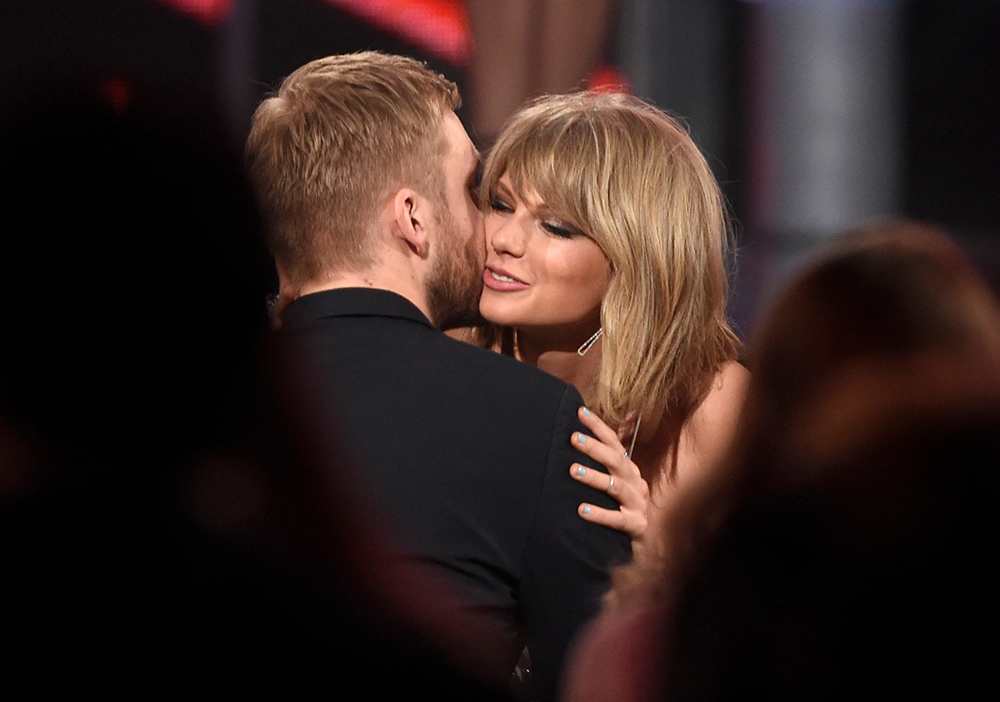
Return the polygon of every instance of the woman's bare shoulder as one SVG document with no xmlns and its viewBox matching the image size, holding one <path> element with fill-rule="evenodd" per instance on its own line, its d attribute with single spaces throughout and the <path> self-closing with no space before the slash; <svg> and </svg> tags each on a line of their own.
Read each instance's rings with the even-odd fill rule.
<svg viewBox="0 0 1000 702">
<path fill-rule="evenodd" d="M 690 431 L 696 444 L 703 448 L 716 447 L 721 443 L 727 445 L 735 430 L 749 383 L 750 375 L 746 368 L 734 361 L 728 363 L 717 372 L 707 395 L 691 416 L 685 426 L 685 431 Z"/>
<path fill-rule="evenodd" d="M 657 476 L 651 483 L 651 500 L 647 520 L 647 534 L 663 534 L 682 494 L 690 491 L 709 478 L 728 451 L 735 436 L 750 376 L 746 368 L 735 362 L 730 362 L 721 368 L 714 377 L 709 391 L 701 403 L 682 425 L 676 445 L 676 456 L 671 452 L 664 454 L 662 467 Z M 657 554 L 657 543 L 654 539 L 647 548 L 649 553 Z M 636 559 L 640 558 L 640 551 L 636 551 Z"/>
<path fill-rule="evenodd" d="M 700 473 L 715 464 L 727 451 L 736 431 L 750 377 L 746 368 L 734 361 L 726 364 L 716 374 L 708 393 L 682 427 L 678 449 L 677 475 L 683 480 L 692 473 Z"/>
<path fill-rule="evenodd" d="M 736 417 L 740 412 L 750 379 L 750 373 L 746 368 L 736 361 L 731 361 L 726 364 L 717 372 L 707 395 L 692 415 L 692 419 L 700 415 L 703 422 L 714 424 L 731 422 L 735 423 Z"/>
</svg>

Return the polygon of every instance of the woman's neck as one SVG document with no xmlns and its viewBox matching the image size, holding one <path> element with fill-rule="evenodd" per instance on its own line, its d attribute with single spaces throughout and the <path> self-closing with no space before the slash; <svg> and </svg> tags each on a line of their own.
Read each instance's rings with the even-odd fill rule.
<svg viewBox="0 0 1000 702">
<path fill-rule="evenodd" d="M 569 333 L 565 330 L 541 332 L 535 330 L 515 329 L 513 338 L 515 358 L 547 372 L 576 387 L 587 405 L 592 403 L 601 359 L 602 336 L 581 357 L 577 351 L 589 338 L 594 330 Z M 683 421 L 665 411 L 665 407 L 659 407 L 641 418 L 634 447 L 633 459 L 645 479 L 651 485 L 663 475 L 673 476 L 672 463 L 676 455 L 677 444 Z M 621 437 L 626 447 L 630 447 L 633 429 L 631 428 Z"/>
<path fill-rule="evenodd" d="M 582 356 L 577 352 L 590 335 L 557 333 L 549 334 L 520 329 L 515 331 L 514 340 L 515 357 L 524 362 L 534 366 L 576 387 L 586 403 L 590 403 L 593 398 L 600 363 L 602 346 L 600 337 Z"/>
</svg>

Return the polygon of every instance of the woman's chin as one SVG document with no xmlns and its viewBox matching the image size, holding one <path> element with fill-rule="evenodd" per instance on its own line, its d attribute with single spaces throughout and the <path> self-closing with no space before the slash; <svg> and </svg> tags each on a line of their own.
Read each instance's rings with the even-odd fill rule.
<svg viewBox="0 0 1000 702">
<path fill-rule="evenodd" d="M 488 323 L 503 326 L 517 326 L 516 322 L 516 318 L 499 308 L 488 299 L 485 291 L 480 301 L 479 311 L 482 318 Z"/>
<path fill-rule="evenodd" d="M 518 327 L 517 323 L 509 320 L 502 316 L 489 315 L 481 313 L 481 315 L 484 321 L 488 324 L 506 327 Z"/>
</svg>

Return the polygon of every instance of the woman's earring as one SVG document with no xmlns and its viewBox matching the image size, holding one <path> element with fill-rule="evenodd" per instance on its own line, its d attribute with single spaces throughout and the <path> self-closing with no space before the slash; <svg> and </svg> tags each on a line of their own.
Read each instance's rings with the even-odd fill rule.
<svg viewBox="0 0 1000 702">
<path fill-rule="evenodd" d="M 603 328 L 599 328 L 593 335 L 580 346 L 577 352 L 580 357 L 584 356 L 587 352 L 597 341 L 603 333 Z"/>
</svg>

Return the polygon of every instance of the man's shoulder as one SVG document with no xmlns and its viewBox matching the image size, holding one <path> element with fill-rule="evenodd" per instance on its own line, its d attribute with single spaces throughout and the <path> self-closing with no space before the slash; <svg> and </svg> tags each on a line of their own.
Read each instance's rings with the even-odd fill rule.
<svg viewBox="0 0 1000 702">
<path fill-rule="evenodd" d="M 571 388 L 567 383 L 552 375 L 508 356 L 461 341 L 440 333 L 438 341 L 442 352 L 451 356 L 459 362 L 482 369 L 479 377 L 530 386 L 540 391 L 547 391 L 561 395 Z"/>
<path fill-rule="evenodd" d="M 436 328 L 414 307 L 402 297 L 386 291 L 353 289 L 319 293 L 301 299 L 287 309 L 295 314 L 282 331 L 292 335 L 318 364 L 324 376 L 335 380 L 339 386 L 363 385 L 368 388 L 379 387 L 395 397 L 417 395 L 429 404 L 437 398 L 447 398 L 450 405 L 481 405 L 475 412 L 482 415 L 491 404 L 495 409 L 517 407 L 521 416 L 539 419 L 565 405 L 574 407 L 581 403 L 574 388 L 556 377 L 509 357 L 451 337 Z"/>
</svg>

